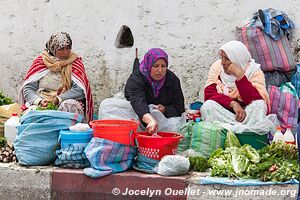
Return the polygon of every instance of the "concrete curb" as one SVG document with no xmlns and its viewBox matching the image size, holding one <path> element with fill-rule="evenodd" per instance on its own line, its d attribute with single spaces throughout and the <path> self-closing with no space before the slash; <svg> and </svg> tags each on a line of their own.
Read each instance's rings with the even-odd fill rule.
<svg viewBox="0 0 300 200">
<path fill-rule="evenodd" d="M 238 199 L 244 200 L 248 199 L 257 200 L 271 200 L 278 199 L 291 200 L 296 198 L 298 185 L 280 185 L 241 187 L 222 185 L 198 185 L 200 177 L 208 174 L 206 173 L 193 173 L 189 175 L 168 177 L 152 174 L 145 174 L 134 171 L 130 171 L 119 173 L 96 179 L 93 179 L 84 175 L 82 170 L 66 169 L 47 166 L 22 167 L 17 164 L 7 163 L 9 164 L 0 163 L 0 199 L 19 200 L 82 200 L 88 199 L 89 200 L 114 199 L 112 200 L 125 199 L 171 199 L 179 200 L 183 199 L 194 200 L 198 199 L 213 200 Z M 259 193 L 253 195 L 245 194 L 236 196 L 237 193 L 245 191 L 259 191 Z M 223 191 L 231 191 L 231 194 L 219 193 Z M 268 195 L 269 191 L 273 191 L 274 195 Z M 292 195 L 286 192 L 293 192 Z"/>
<path fill-rule="evenodd" d="M 114 174 L 97 179 L 93 179 L 86 176 L 82 173 L 82 170 L 60 169 L 55 169 L 52 176 L 52 196 L 58 199 L 71 199 L 75 200 L 96 199 L 146 199 L 152 197 L 151 199 L 186 199 L 188 195 L 183 195 L 179 196 L 175 195 L 169 195 L 165 194 L 165 191 L 184 190 L 188 187 L 188 176 L 168 177 L 163 177 L 159 175 L 150 174 L 145 174 L 134 171 L 126 171 L 128 172 Z M 121 193 L 117 195 L 114 195 L 112 191 Z"/>
<path fill-rule="evenodd" d="M 7 199 L 12 200 L 47 200 L 51 199 L 51 174 L 53 167 L 46 166 L 44 167 L 20 167 L 19 165 L 10 163 L 6 164 L 0 162 L 0 199 L 3 200 Z"/>
</svg>

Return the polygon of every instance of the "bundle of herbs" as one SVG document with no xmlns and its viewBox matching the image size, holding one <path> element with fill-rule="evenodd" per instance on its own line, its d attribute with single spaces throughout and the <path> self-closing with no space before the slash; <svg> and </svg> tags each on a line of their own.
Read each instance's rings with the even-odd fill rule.
<svg viewBox="0 0 300 200">
<path fill-rule="evenodd" d="M 291 179 L 299 179 L 298 151 L 296 145 L 286 143 L 282 141 L 273 142 L 269 145 L 263 148 L 259 151 L 261 156 L 261 163 L 268 163 L 268 168 L 259 174 L 261 180 L 265 181 L 282 182 L 287 181 Z"/>
<path fill-rule="evenodd" d="M 5 105 L 12 104 L 13 103 L 13 99 L 7 96 L 1 91 L 0 92 L 0 106 Z"/>
<path fill-rule="evenodd" d="M 47 107 L 44 107 L 38 106 L 36 110 L 57 110 L 58 108 L 58 106 L 51 102 L 48 102 L 48 103 Z"/>
<path fill-rule="evenodd" d="M 194 156 L 196 157 L 189 157 L 190 164 L 190 168 L 194 170 L 194 171 L 201 172 L 205 172 L 209 167 L 208 163 L 208 159 L 204 158 L 206 157 L 198 156 Z"/>
</svg>

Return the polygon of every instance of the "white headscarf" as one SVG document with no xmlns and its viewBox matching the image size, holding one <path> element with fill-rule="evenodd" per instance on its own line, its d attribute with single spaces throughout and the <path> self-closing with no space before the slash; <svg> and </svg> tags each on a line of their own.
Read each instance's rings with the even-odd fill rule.
<svg viewBox="0 0 300 200">
<path fill-rule="evenodd" d="M 222 49 L 224 51 L 231 62 L 236 64 L 240 66 L 244 71 L 245 74 L 248 79 L 252 77 L 252 76 L 256 71 L 260 70 L 260 64 L 255 63 L 255 60 L 251 58 L 251 56 L 247 48 L 242 42 L 236 41 L 230 41 L 221 46 L 219 50 L 219 54 L 220 54 Z M 236 77 L 233 75 L 229 75 L 225 73 L 223 67 L 220 75 L 221 79 L 224 84 L 226 88 L 235 89 L 236 87 L 235 83 Z"/>
</svg>

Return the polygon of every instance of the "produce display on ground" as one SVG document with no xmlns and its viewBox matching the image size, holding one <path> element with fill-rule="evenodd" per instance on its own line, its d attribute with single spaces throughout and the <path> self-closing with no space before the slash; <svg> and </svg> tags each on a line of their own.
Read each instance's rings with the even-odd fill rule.
<svg viewBox="0 0 300 200">
<path fill-rule="evenodd" d="M 221 147 L 213 152 L 208 160 L 202 157 L 190 157 L 191 167 L 194 171 L 202 172 L 207 170 L 207 168 L 211 168 L 211 173 L 209 174 L 213 177 L 227 177 L 237 179 L 258 179 L 262 181 L 283 182 L 293 179 L 299 179 L 298 150 L 296 145 L 286 143 L 282 141 L 274 142 L 267 146 L 259 150 L 255 149 L 248 144 L 241 146 L 235 134 L 229 131 L 225 143 L 225 151 Z"/>
</svg>

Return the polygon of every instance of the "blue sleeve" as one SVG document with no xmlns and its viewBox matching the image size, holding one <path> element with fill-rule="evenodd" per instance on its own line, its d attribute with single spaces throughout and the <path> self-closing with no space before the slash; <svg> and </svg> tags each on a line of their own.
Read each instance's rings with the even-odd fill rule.
<svg viewBox="0 0 300 200">
<path fill-rule="evenodd" d="M 35 92 L 38 90 L 39 86 L 39 82 L 37 81 L 35 82 L 29 83 L 24 86 L 23 91 L 24 96 L 24 100 L 32 105 L 34 101 L 38 98 L 40 98 L 40 96 Z"/>
</svg>

